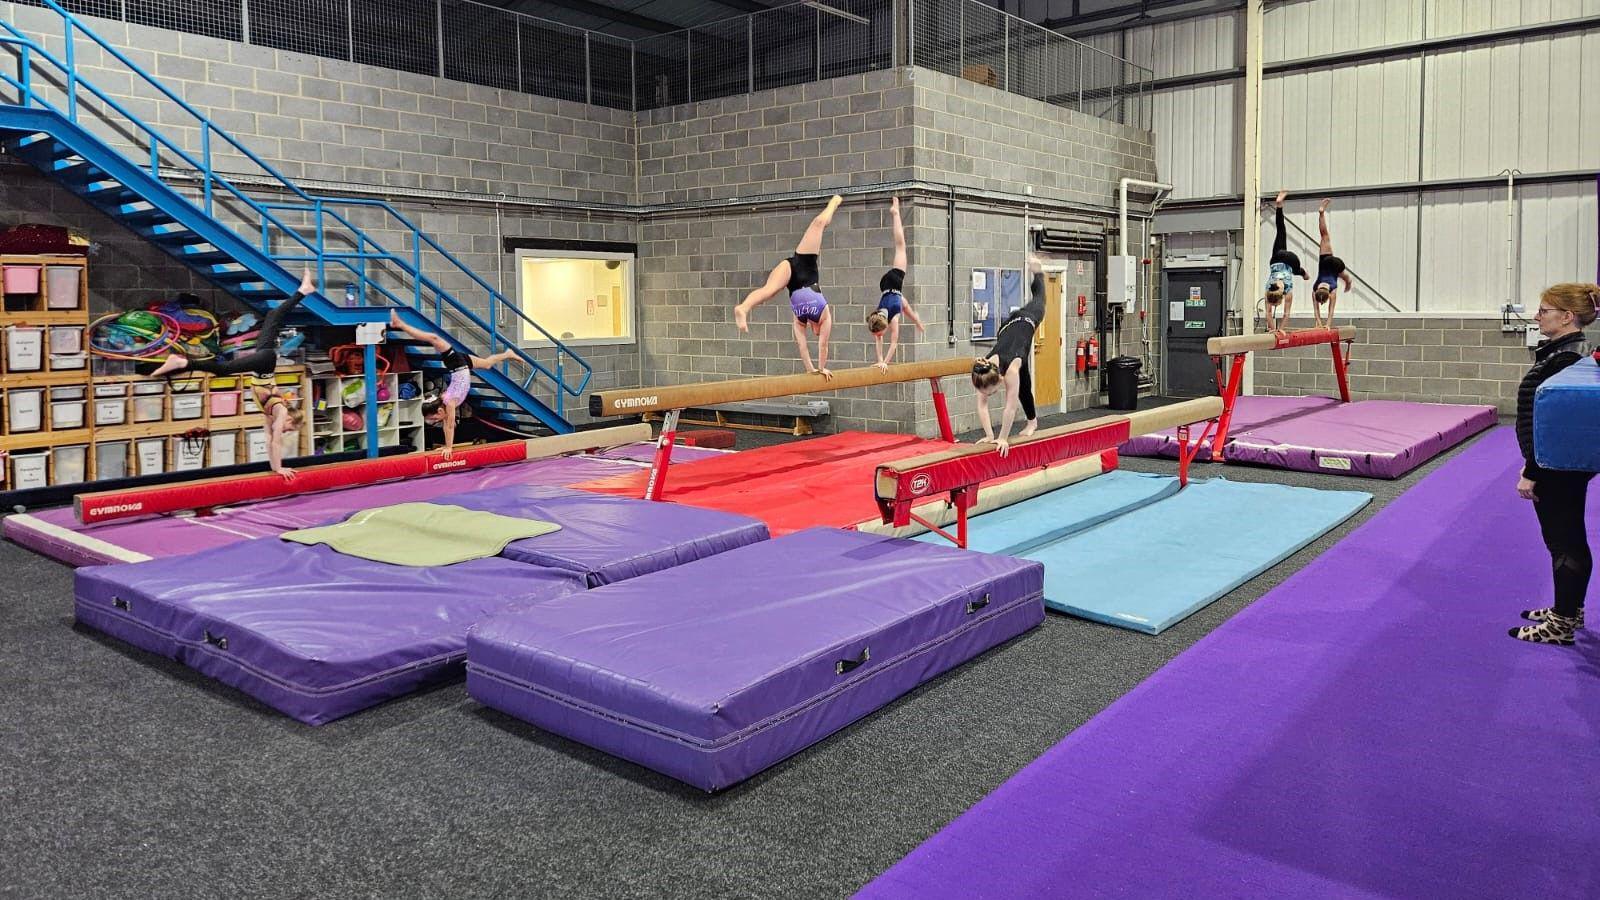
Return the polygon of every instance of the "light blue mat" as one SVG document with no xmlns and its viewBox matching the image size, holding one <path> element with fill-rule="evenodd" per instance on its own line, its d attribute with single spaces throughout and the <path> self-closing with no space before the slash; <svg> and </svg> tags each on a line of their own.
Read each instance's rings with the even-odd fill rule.
<svg viewBox="0 0 1600 900">
<path fill-rule="evenodd" d="M 1370 493 L 1233 482 L 1220 478 L 1192 481 L 1187 489 L 1178 490 L 1175 477 L 1115 471 L 970 520 L 969 549 L 1021 557 L 1044 562 L 1046 605 L 1058 611 L 1155 635 L 1276 564 L 1362 509 L 1371 499 Z M 944 540 L 932 534 L 917 540 Z"/>
</svg>

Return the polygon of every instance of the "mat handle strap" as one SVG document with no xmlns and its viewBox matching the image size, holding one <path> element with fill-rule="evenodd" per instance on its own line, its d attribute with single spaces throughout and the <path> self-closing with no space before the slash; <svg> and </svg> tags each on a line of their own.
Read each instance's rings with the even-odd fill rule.
<svg viewBox="0 0 1600 900">
<path fill-rule="evenodd" d="M 966 614 L 970 615 L 988 606 L 991 601 L 991 597 L 990 593 L 985 593 L 980 600 L 969 601 L 966 605 Z"/>
<path fill-rule="evenodd" d="M 228 645 L 228 641 L 226 637 L 221 635 L 214 635 L 211 631 L 207 630 L 203 633 L 205 642 L 222 650 L 227 650 Z"/>
<path fill-rule="evenodd" d="M 868 661 L 870 658 L 869 648 L 864 647 L 858 658 L 841 660 L 837 661 L 835 665 L 836 674 L 841 675 L 851 671 Z"/>
</svg>

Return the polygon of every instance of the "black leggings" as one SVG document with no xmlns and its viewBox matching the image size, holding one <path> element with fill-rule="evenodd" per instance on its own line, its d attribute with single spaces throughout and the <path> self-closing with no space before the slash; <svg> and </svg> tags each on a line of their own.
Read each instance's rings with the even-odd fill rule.
<svg viewBox="0 0 1600 900">
<path fill-rule="evenodd" d="M 1278 207 L 1276 211 L 1276 231 L 1271 259 L 1272 263 L 1286 263 L 1295 274 L 1304 274 L 1298 255 L 1287 249 L 1287 234 L 1282 207 Z"/>
<path fill-rule="evenodd" d="M 297 291 L 287 300 L 267 313 L 258 332 L 253 350 L 249 353 L 237 355 L 226 361 L 215 359 L 191 360 L 188 368 L 216 375 L 228 375 L 251 373 L 266 376 L 273 374 L 276 368 L 278 339 L 283 321 L 305 296 Z"/>
<path fill-rule="evenodd" d="M 1554 590 L 1554 610 L 1559 616 L 1574 617 L 1582 609 L 1593 566 L 1593 562 L 1585 527 L 1585 506 L 1588 487 L 1594 473 L 1546 471 L 1541 473 L 1533 488 L 1538 500 L 1533 504 L 1540 526 L 1543 539 L 1551 555 Z"/>
</svg>

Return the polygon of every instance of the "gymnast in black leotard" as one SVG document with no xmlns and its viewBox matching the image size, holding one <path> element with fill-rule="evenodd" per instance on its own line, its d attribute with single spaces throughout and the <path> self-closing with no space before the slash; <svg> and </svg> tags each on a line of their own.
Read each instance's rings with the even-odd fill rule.
<svg viewBox="0 0 1600 900">
<path fill-rule="evenodd" d="M 1009 315 L 997 332 L 991 353 L 974 361 L 971 379 L 979 394 L 978 413 L 985 435 L 978 443 L 996 442 L 1002 456 L 1007 454 L 1011 427 L 1019 404 L 1025 417 L 1025 424 L 1018 436 L 1026 437 L 1034 433 L 1038 426 L 1031 381 L 1030 358 L 1035 333 L 1046 312 L 1043 275 L 1038 258 L 1030 258 L 1030 303 Z M 992 427 L 987 401 L 1003 382 L 1005 386 L 1005 401 L 1000 432 L 997 438 Z"/>
<path fill-rule="evenodd" d="M 179 354 L 170 354 L 152 376 L 157 377 L 190 369 L 220 376 L 251 375 L 251 389 L 268 426 L 268 455 L 271 469 L 287 480 L 293 480 L 296 474 L 282 465 L 282 439 L 285 434 L 298 431 L 303 426 L 303 414 L 289 405 L 289 398 L 278 387 L 275 380 L 278 339 L 284 320 L 305 297 L 316 292 L 310 269 L 304 271 L 301 286 L 291 297 L 267 313 L 257 334 L 254 349 L 224 362 L 211 359 L 192 359 Z"/>
</svg>

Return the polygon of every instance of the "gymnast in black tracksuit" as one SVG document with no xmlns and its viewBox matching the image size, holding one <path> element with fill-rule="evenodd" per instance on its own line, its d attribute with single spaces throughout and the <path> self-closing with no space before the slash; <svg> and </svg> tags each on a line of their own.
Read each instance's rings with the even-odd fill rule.
<svg viewBox="0 0 1600 900">
<path fill-rule="evenodd" d="M 1035 259 L 1029 264 L 1032 272 L 1030 303 L 1010 314 L 998 330 L 990 354 L 975 360 L 972 371 L 972 381 L 979 394 L 978 413 L 985 435 L 979 442 L 996 442 L 1003 456 L 1007 451 L 1010 430 L 1019 404 L 1027 422 L 1019 434 L 1023 438 L 1034 433 L 1038 426 L 1031 381 L 1030 358 L 1035 333 L 1046 312 L 1043 276 Z M 986 401 L 1003 382 L 1005 386 L 1005 401 L 999 437 L 994 434 Z"/>
</svg>

